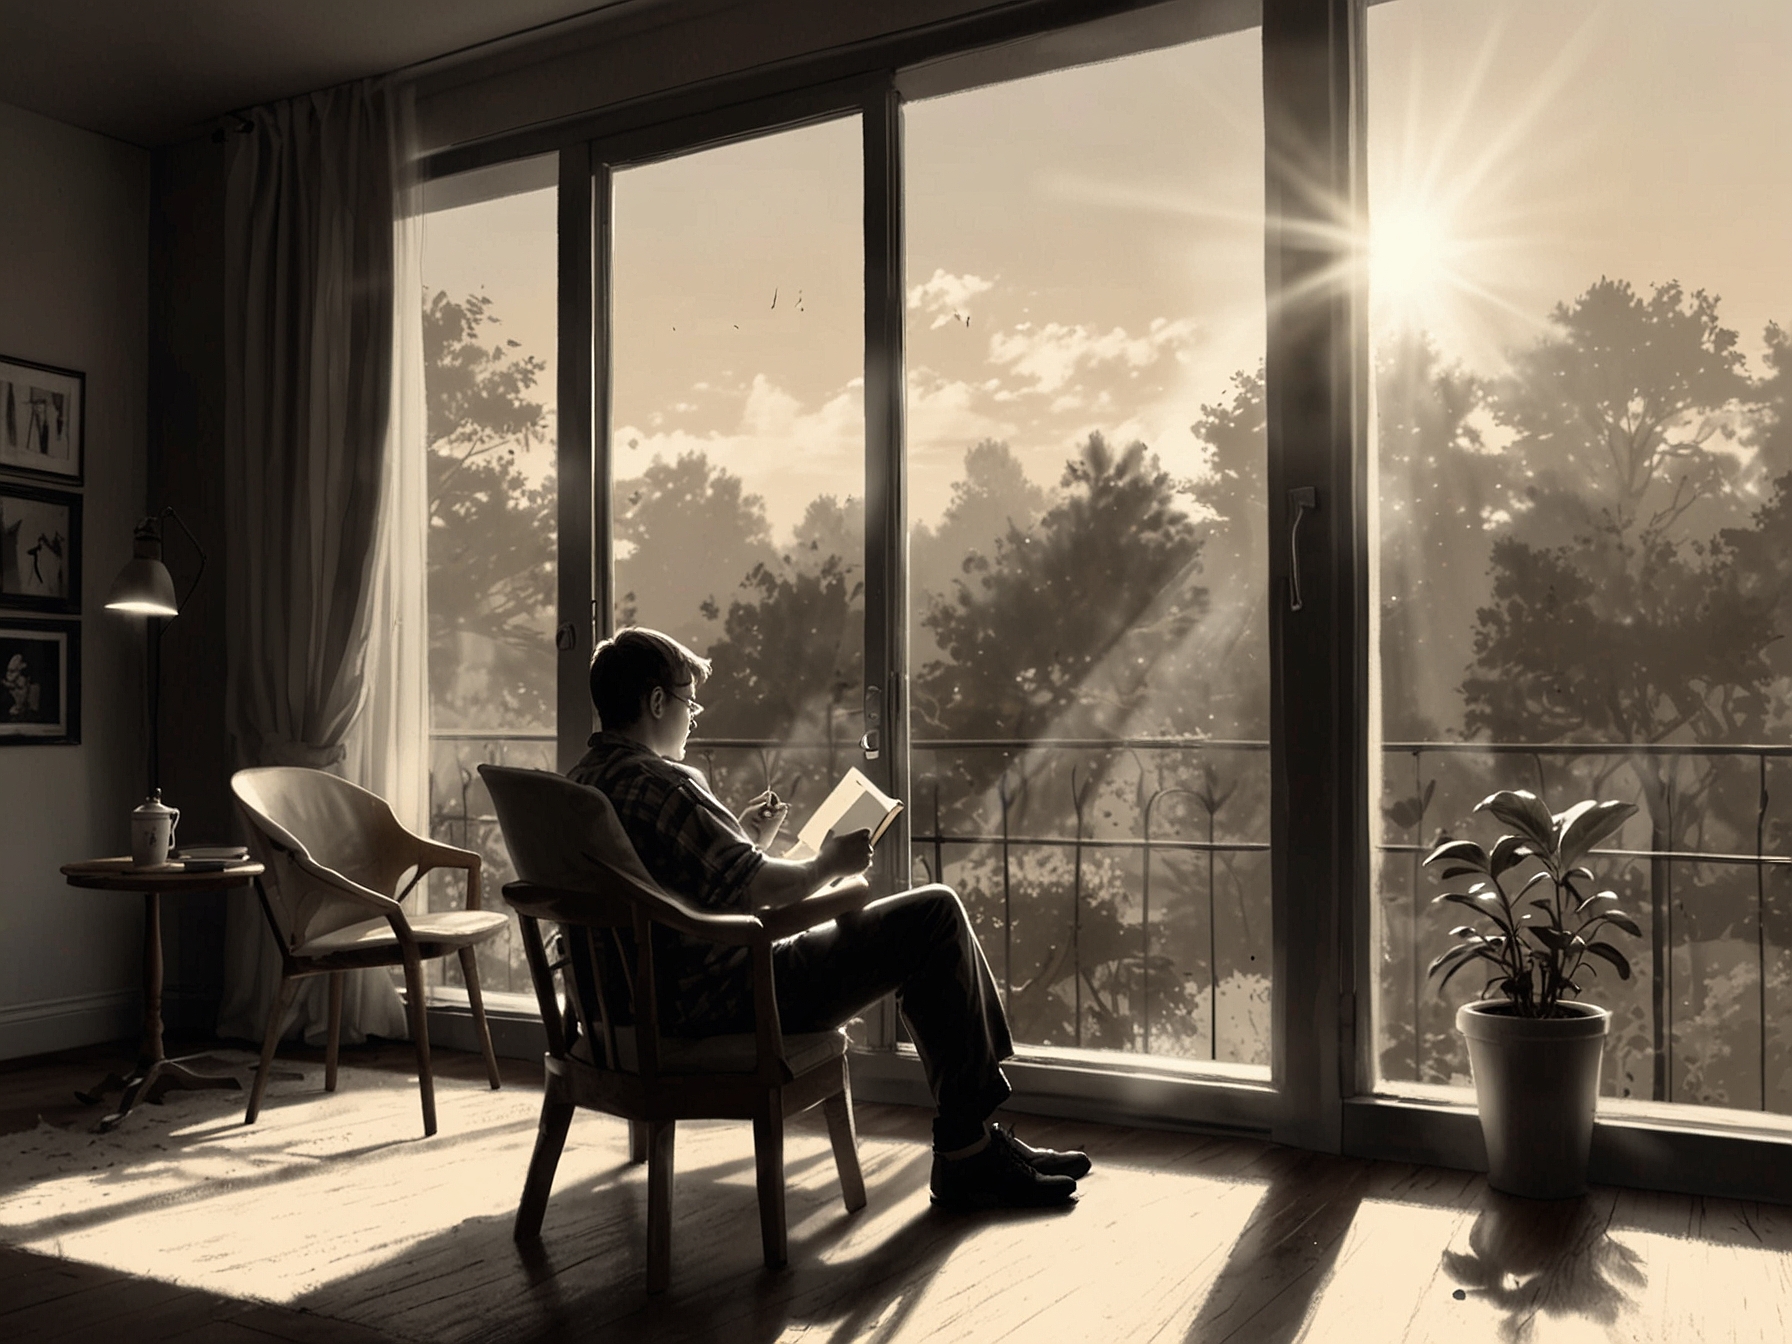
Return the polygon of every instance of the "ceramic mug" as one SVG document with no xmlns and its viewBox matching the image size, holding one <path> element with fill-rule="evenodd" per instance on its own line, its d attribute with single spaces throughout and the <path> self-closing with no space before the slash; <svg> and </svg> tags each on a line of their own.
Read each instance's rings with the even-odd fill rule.
<svg viewBox="0 0 1792 1344">
<path fill-rule="evenodd" d="M 165 866 L 173 849 L 175 828 L 180 816 L 179 810 L 162 804 L 158 789 L 131 814 L 131 848 L 133 865 L 140 868 Z"/>
</svg>

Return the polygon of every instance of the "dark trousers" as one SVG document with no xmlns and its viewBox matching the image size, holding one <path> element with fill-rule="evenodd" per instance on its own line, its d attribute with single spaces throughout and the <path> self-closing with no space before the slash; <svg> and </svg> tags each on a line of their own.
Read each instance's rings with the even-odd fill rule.
<svg viewBox="0 0 1792 1344">
<path fill-rule="evenodd" d="M 1012 1054 L 1012 1041 L 993 977 L 958 896 L 948 886 L 930 885 L 882 898 L 833 922 L 780 941 L 774 948 L 774 975 L 782 1030 L 792 1034 L 827 1030 L 841 1025 L 892 992 L 922 1062 L 940 1116 L 935 1123 L 936 1147 L 954 1147 L 976 1141 L 985 1119 L 1012 1091 L 998 1064 Z M 750 1024 L 728 1023 L 722 1028 L 750 1030 Z"/>
</svg>

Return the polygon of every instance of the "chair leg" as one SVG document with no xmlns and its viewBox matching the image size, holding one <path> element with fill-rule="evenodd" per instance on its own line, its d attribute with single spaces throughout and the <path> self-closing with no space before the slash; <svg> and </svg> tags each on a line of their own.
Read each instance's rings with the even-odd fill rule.
<svg viewBox="0 0 1792 1344">
<path fill-rule="evenodd" d="M 538 1132 L 513 1230 L 513 1239 L 520 1242 L 538 1239 L 558 1162 L 561 1155 L 575 1108 L 574 1103 L 545 1098 L 538 1126 Z"/>
<path fill-rule="evenodd" d="M 406 947 L 404 967 L 408 1016 L 417 1060 L 425 1137 L 433 1136 L 437 1129 L 435 1102 L 428 1039 L 426 1010 L 421 962 L 414 948 Z"/>
<path fill-rule="evenodd" d="M 647 1290 L 651 1294 L 664 1291 L 669 1282 L 670 1268 L 672 1210 L 674 1178 L 675 1123 L 671 1121 L 655 1121 L 648 1124 L 648 1183 L 649 1187 L 648 1224 Z"/>
<path fill-rule="evenodd" d="M 344 971 L 330 972 L 328 979 L 328 1031 L 325 1067 L 325 1091 L 333 1093 L 337 1087 L 340 1036 L 344 985 Z"/>
<path fill-rule="evenodd" d="M 500 1090 L 501 1082 L 483 1003 L 478 974 L 474 947 L 468 946 L 460 949 L 458 954 L 471 1012 L 480 1041 L 491 1089 Z"/>
<path fill-rule="evenodd" d="M 782 1268 L 787 1261 L 787 1221 L 786 1217 L 783 1149 L 784 1133 L 781 1095 L 774 1091 L 768 1094 L 759 1114 L 754 1117 L 754 1135 L 758 1197 L 765 1265 L 771 1269 Z"/>
<path fill-rule="evenodd" d="M 629 1147 L 629 1159 L 631 1163 L 638 1164 L 647 1163 L 649 1156 L 648 1140 L 649 1134 L 647 1122 L 639 1121 L 628 1121 Z"/>
<path fill-rule="evenodd" d="M 823 1105 L 846 1210 L 851 1214 L 866 1206 L 867 1196 L 856 1148 L 856 1130 L 848 1085 L 845 1089 L 826 1098 Z"/>
<path fill-rule="evenodd" d="M 283 976 L 266 1026 L 259 1065 L 252 1088 L 245 1117 L 245 1124 L 254 1124 L 259 1114 L 279 1037 L 296 988 L 296 981 Z"/>
</svg>

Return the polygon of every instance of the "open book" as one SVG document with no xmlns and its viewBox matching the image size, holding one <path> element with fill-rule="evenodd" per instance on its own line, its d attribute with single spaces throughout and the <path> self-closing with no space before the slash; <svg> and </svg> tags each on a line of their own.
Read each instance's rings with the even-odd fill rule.
<svg viewBox="0 0 1792 1344">
<path fill-rule="evenodd" d="M 814 857 L 830 834 L 845 834 L 867 828 L 875 845 L 903 807 L 903 803 L 884 794 L 858 768 L 850 768 L 799 832 L 784 857 L 796 861 L 803 861 Z"/>
</svg>

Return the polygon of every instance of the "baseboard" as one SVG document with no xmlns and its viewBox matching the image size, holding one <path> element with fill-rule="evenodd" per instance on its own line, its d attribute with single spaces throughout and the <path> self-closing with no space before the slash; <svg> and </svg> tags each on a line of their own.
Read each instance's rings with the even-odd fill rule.
<svg viewBox="0 0 1792 1344">
<path fill-rule="evenodd" d="M 1792 1204 L 1792 1138 L 1768 1132 L 1752 1133 L 1700 1125 L 1695 1113 L 1675 1125 L 1601 1114 L 1594 1125 L 1588 1177 L 1594 1183 L 1673 1193 Z M 1473 1107 L 1381 1097 L 1348 1099 L 1344 1105 L 1344 1151 L 1347 1155 L 1486 1172 L 1487 1160 L 1479 1119 Z"/>
<path fill-rule="evenodd" d="M 499 1010 L 488 1005 L 486 1016 L 495 1054 L 500 1058 L 539 1061 L 546 1052 L 546 1034 L 538 1015 Z M 470 1010 L 464 1003 L 444 1003 L 432 1002 L 426 1012 L 431 1046 L 479 1054 L 481 1048 Z"/>
<path fill-rule="evenodd" d="M 136 1036 L 142 1028 L 141 991 L 133 988 L 0 1007 L 0 1060 L 23 1058 Z"/>
<path fill-rule="evenodd" d="M 1074 1061 L 1027 1058 L 1006 1061 L 1002 1067 L 1014 1090 L 1005 1111 L 1141 1128 L 1268 1137 L 1274 1094 L 1266 1085 L 1215 1079 L 1199 1079 L 1141 1070 L 1099 1070 Z M 919 1060 L 910 1048 L 854 1050 L 850 1058 L 854 1099 L 933 1108 L 933 1102 Z"/>
</svg>

